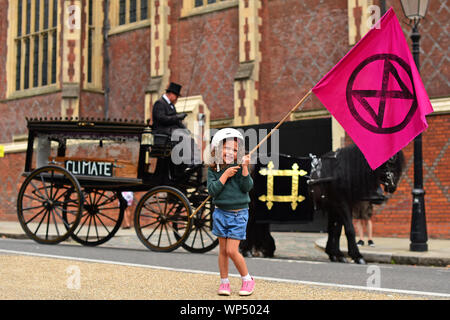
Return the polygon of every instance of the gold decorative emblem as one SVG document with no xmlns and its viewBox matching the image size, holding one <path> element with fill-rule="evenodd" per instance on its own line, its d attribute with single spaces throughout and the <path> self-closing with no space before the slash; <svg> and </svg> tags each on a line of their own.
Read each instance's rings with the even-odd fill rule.
<svg viewBox="0 0 450 320">
<path fill-rule="evenodd" d="M 266 203 L 268 209 L 271 210 L 274 202 L 291 202 L 291 206 L 294 211 L 300 201 L 306 200 L 304 196 L 298 194 L 299 176 L 303 176 L 307 174 L 307 172 L 303 170 L 299 170 L 299 167 L 297 163 L 292 164 L 292 170 L 273 170 L 274 166 L 273 162 L 271 160 L 268 164 L 267 168 L 263 168 L 258 172 L 262 175 L 267 175 L 267 195 L 261 195 L 258 199 Z M 291 195 L 274 195 L 274 176 L 292 176 L 292 190 Z"/>
</svg>

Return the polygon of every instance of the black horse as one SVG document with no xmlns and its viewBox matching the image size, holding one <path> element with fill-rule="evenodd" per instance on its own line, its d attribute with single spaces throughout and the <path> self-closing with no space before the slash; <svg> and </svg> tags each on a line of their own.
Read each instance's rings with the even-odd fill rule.
<svg viewBox="0 0 450 320">
<path fill-rule="evenodd" d="M 387 200 L 380 187 L 381 183 L 384 187 L 384 191 L 388 193 L 394 193 L 404 168 L 405 164 L 403 152 L 401 151 L 375 170 L 371 169 L 363 155 L 355 144 L 339 149 L 335 152 L 330 152 L 319 158 L 312 156 L 310 178 L 308 182 L 310 194 L 316 208 L 322 209 L 328 213 L 328 239 L 325 251 L 331 261 L 346 262 L 344 255 L 339 248 L 339 241 L 343 225 L 348 244 L 348 255 L 358 264 L 366 264 L 358 249 L 355 238 L 355 232 L 352 221 L 352 209 L 356 203 L 363 201 L 369 201 L 375 204 L 379 204 Z"/>
</svg>

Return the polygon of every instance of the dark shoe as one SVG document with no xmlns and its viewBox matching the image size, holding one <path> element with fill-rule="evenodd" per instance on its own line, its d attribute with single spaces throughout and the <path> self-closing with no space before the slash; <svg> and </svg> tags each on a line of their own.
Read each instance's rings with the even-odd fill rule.
<svg viewBox="0 0 450 320">
<path fill-rule="evenodd" d="M 357 243 L 358 246 L 364 246 L 364 241 L 363 240 L 359 240 Z"/>
<path fill-rule="evenodd" d="M 368 240 L 368 245 L 372 247 L 375 247 L 375 245 L 373 241 L 372 240 Z"/>
<path fill-rule="evenodd" d="M 331 262 L 338 262 L 337 256 L 331 255 L 330 254 L 329 258 Z"/>
<path fill-rule="evenodd" d="M 245 257 L 252 257 L 252 254 L 250 250 L 245 250 L 243 251 L 242 252 L 242 256 Z"/>
<path fill-rule="evenodd" d="M 365 260 L 361 257 L 362 258 L 358 258 L 353 261 L 357 264 L 365 265 L 367 264 Z"/>
<path fill-rule="evenodd" d="M 338 258 L 337 256 L 338 262 L 343 263 L 348 263 L 348 260 L 343 256 L 339 256 Z"/>
</svg>

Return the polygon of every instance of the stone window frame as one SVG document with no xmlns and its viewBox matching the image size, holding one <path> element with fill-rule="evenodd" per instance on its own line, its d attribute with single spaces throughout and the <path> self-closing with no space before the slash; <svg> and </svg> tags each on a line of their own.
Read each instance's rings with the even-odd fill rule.
<svg viewBox="0 0 450 320">
<path fill-rule="evenodd" d="M 208 0 L 203 0 L 203 3 L 200 7 L 196 2 L 200 0 L 182 0 L 183 2 L 181 13 L 181 18 L 204 14 L 222 10 L 239 5 L 239 0 L 217 0 L 213 3 L 208 3 Z"/>
<path fill-rule="evenodd" d="M 49 93 L 54 92 L 59 90 L 60 82 L 59 78 L 60 74 L 60 38 L 61 31 L 60 24 L 60 18 L 61 6 L 58 0 L 21 0 L 8 2 L 7 60 L 7 86 L 6 99 L 13 99 Z M 44 59 L 44 41 L 47 42 L 46 59 Z M 27 77 L 25 71 L 28 66 L 28 75 Z M 39 3 L 39 11 L 35 10 Z M 21 15 L 19 18 L 19 10 L 21 10 Z M 47 14 L 44 13 L 47 7 Z M 44 68 L 47 72 L 42 72 Z"/>
<path fill-rule="evenodd" d="M 109 13 L 109 17 L 111 25 L 111 28 L 108 35 L 112 35 L 141 28 L 150 27 L 150 11 L 151 1 L 155 0 L 111 0 L 110 4 Z M 130 7 L 133 1 L 136 3 L 136 21 L 130 22 Z M 121 23 L 120 19 L 121 9 L 121 3 L 125 4 L 125 12 L 124 23 Z M 147 14 L 143 16 L 143 14 L 141 10 L 144 3 L 148 4 L 147 5 Z"/>
<path fill-rule="evenodd" d="M 84 81 L 84 88 L 89 90 L 98 91 L 102 91 L 103 81 L 103 52 L 102 54 L 103 46 L 103 21 L 104 17 L 102 1 L 94 0 L 86 0 L 84 8 L 85 22 L 84 30 L 85 32 L 85 44 L 83 47 L 84 67 L 83 65 Z"/>
</svg>

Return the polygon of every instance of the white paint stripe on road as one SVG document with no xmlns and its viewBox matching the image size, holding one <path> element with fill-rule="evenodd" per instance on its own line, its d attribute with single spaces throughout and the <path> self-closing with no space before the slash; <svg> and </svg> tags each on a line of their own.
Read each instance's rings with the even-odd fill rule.
<svg viewBox="0 0 450 320">
<path fill-rule="evenodd" d="M 220 275 L 219 272 L 215 272 L 199 270 L 158 266 L 151 265 L 137 264 L 106 260 L 102 260 L 65 256 L 45 254 L 22 251 L 9 250 L 5 249 L 0 249 L 0 252 L 22 255 L 35 256 L 39 257 L 61 259 L 92 263 L 98 263 L 144 268 L 190 273 L 199 274 Z M 395 289 L 386 288 L 368 287 L 351 285 L 317 282 L 298 280 L 277 278 L 260 276 L 256 276 L 253 278 L 269 281 L 281 282 L 285 283 L 296 284 L 323 286 L 358 290 L 373 291 L 389 293 L 408 294 L 414 295 L 431 296 L 450 298 L 450 294 L 422 291 Z M 238 274 L 229 274 L 233 277 L 242 277 Z"/>
</svg>

